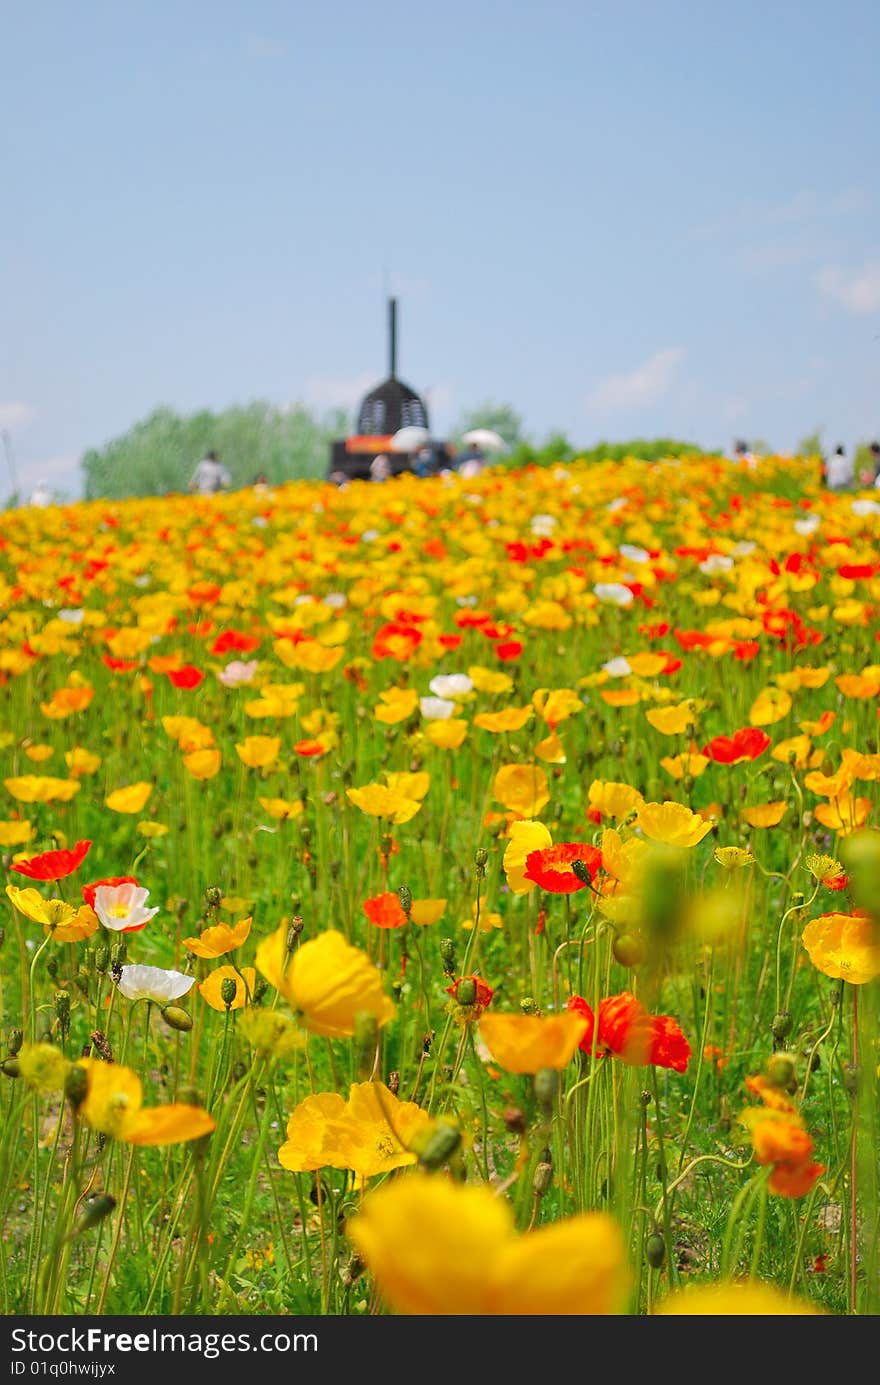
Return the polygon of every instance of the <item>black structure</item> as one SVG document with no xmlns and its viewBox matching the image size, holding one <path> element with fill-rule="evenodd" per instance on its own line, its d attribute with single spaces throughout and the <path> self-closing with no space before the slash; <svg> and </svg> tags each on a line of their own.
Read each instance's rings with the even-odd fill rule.
<svg viewBox="0 0 880 1385">
<path fill-rule="evenodd" d="M 428 412 L 423 400 L 412 388 L 397 378 L 397 300 L 392 297 L 389 301 L 389 377 L 365 396 L 357 415 L 356 434 L 348 439 L 335 441 L 332 445 L 328 476 L 336 474 L 346 479 L 370 479 L 370 463 L 377 455 L 387 455 L 393 475 L 410 468 L 410 457 L 405 454 L 395 453 L 390 450 L 391 437 L 402 428 L 412 426 L 429 428 Z"/>
</svg>

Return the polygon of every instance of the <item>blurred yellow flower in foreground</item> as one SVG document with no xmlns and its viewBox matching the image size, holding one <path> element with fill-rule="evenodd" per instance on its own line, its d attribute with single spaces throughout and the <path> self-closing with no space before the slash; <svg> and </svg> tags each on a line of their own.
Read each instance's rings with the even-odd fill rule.
<svg viewBox="0 0 880 1385">
<path fill-rule="evenodd" d="M 354 1034 L 357 1015 L 362 1012 L 374 1015 L 380 1028 L 393 1017 L 396 1008 L 383 991 L 381 974 L 363 951 L 348 944 L 341 933 L 332 929 L 302 944 L 290 955 L 287 951 L 288 924 L 283 921 L 276 932 L 260 942 L 256 956 L 256 967 L 300 1015 L 303 1026 L 313 1033 L 329 1037 L 348 1037 Z"/>
<path fill-rule="evenodd" d="M 399 1313 L 418 1315 L 603 1315 L 622 1312 L 629 1281 L 623 1238 L 615 1222 L 604 1213 L 582 1214 L 518 1236 L 510 1206 L 486 1187 L 455 1184 L 445 1178 L 417 1174 L 392 1181 L 368 1195 L 360 1212 L 347 1224 L 347 1235 L 366 1263 L 387 1303 Z"/>
<path fill-rule="evenodd" d="M 562 1069 L 569 1063 L 587 1030 L 587 1019 L 571 1011 L 547 1017 L 517 1014 L 483 1014 L 480 1023 L 480 1033 L 493 1058 L 509 1072 L 533 1074 L 545 1068 Z"/>
<path fill-rule="evenodd" d="M 78 1061 L 77 1066 L 84 1069 L 88 1078 L 86 1095 L 78 1108 L 78 1115 L 95 1130 L 132 1144 L 143 1146 L 158 1146 L 188 1141 L 209 1133 L 215 1128 L 215 1121 L 209 1113 L 200 1107 L 178 1103 L 149 1108 L 143 1108 L 142 1083 L 134 1071 L 119 1064 L 86 1058 Z"/>
<path fill-rule="evenodd" d="M 687 1288 L 671 1295 L 662 1302 L 656 1311 L 658 1315 L 765 1316 L 818 1315 L 824 1313 L 822 1309 L 805 1301 L 791 1297 L 775 1286 L 755 1281 L 734 1282 L 730 1281 Z"/>
<path fill-rule="evenodd" d="M 416 1131 L 430 1124 L 429 1114 L 413 1102 L 400 1101 L 382 1082 L 352 1083 L 348 1102 L 337 1092 L 322 1092 L 306 1098 L 294 1110 L 287 1124 L 287 1141 L 279 1148 L 278 1157 L 282 1167 L 295 1172 L 309 1171 L 328 1166 L 352 1171 L 363 1179 L 416 1162 L 416 1155 L 408 1148 Z"/>
</svg>

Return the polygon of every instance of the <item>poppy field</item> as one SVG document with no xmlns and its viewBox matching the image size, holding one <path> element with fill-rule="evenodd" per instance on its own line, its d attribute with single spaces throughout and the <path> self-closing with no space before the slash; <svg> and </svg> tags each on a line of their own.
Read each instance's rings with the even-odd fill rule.
<svg viewBox="0 0 880 1385">
<path fill-rule="evenodd" d="M 824 492 L 814 460 L 767 458 L 751 470 L 714 457 L 610 462 L 335 487 L 308 482 L 223 495 L 89 503 L 0 514 L 0 835 L 6 899 L 0 969 L 0 1289 L 4 1314 L 875 1314 L 880 1306 L 880 1115 L 878 1111 L 880 562 L 877 494 Z"/>
</svg>

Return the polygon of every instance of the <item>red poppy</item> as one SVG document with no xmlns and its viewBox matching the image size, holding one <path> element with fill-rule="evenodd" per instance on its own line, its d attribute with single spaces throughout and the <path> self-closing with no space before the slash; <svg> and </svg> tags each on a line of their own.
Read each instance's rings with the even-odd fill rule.
<svg viewBox="0 0 880 1385">
<path fill-rule="evenodd" d="M 580 1045 L 582 1050 L 595 1056 L 613 1054 L 630 1065 L 641 1066 L 651 1065 L 669 1068 L 681 1073 L 686 1071 L 691 1054 L 690 1045 L 676 1021 L 670 1016 L 652 1016 L 631 993 L 626 992 L 600 1001 L 598 1027 L 591 1007 L 579 996 L 570 997 L 567 1008 L 587 1019 L 588 1026 Z"/>
<path fill-rule="evenodd" d="M 492 1002 L 494 991 L 477 975 L 457 978 L 453 984 L 446 988 L 446 993 L 451 996 L 458 1004 L 473 1008 L 477 1016 Z"/>
<path fill-rule="evenodd" d="M 102 659 L 106 666 L 113 672 L 129 672 L 138 667 L 137 661 L 118 658 L 115 658 L 106 654 L 102 654 Z"/>
<path fill-rule="evenodd" d="M 446 651 L 453 651 L 458 649 L 462 642 L 463 637 L 459 634 L 443 634 L 438 637 L 438 642 Z"/>
<path fill-rule="evenodd" d="M 113 887 L 128 883 L 137 884 L 136 878 L 129 876 L 104 878 L 97 880 L 91 884 L 82 887 L 82 896 L 84 901 L 90 908 L 94 909 L 96 891 L 98 887 L 103 886 Z"/>
<path fill-rule="evenodd" d="M 829 875 L 822 878 L 821 883 L 825 888 L 838 892 L 847 889 L 849 884 L 849 880 L 847 875 L 845 873 L 836 875 Z"/>
<path fill-rule="evenodd" d="M 390 622 L 382 626 L 375 634 L 371 651 L 373 659 L 393 658 L 403 663 L 407 662 L 424 637 L 422 632 L 413 626 Z"/>
<path fill-rule="evenodd" d="M 80 840 L 72 850 L 59 850 L 49 851 L 13 865 L 12 869 L 32 879 L 42 881 L 56 881 L 68 876 L 78 869 L 91 847 L 91 840 Z"/>
<path fill-rule="evenodd" d="M 397 893 L 387 892 L 363 902 L 363 910 L 370 922 L 380 928 L 400 928 L 408 922 L 407 915 L 402 907 Z"/>
<path fill-rule="evenodd" d="M 178 689 L 190 690 L 198 686 L 204 680 L 204 675 L 197 667 L 185 665 L 179 668 L 167 671 L 167 676 L 174 687 Z"/>
<path fill-rule="evenodd" d="M 250 636 L 236 630 L 227 630 L 220 634 L 214 641 L 211 647 L 211 653 L 218 656 L 229 652 L 250 653 L 257 649 L 260 642 L 258 638 Z"/>
<path fill-rule="evenodd" d="M 327 747 L 320 739 L 306 739 L 296 742 L 293 748 L 295 753 L 303 757 L 316 757 L 326 753 Z"/>
<path fill-rule="evenodd" d="M 731 765 L 747 760 L 754 760 L 766 751 L 771 742 L 768 734 L 756 727 L 745 727 L 734 732 L 732 737 L 718 736 L 703 747 L 702 754 L 715 762 Z"/>
<path fill-rule="evenodd" d="M 602 855 L 600 850 L 585 843 L 565 843 L 530 852 L 527 856 L 524 877 L 551 893 L 573 893 L 586 887 L 587 882 L 574 873 L 573 866 L 575 861 L 580 861 L 589 873 L 589 881 L 593 880 L 601 867 Z"/>
<path fill-rule="evenodd" d="M 517 660 L 523 652 L 524 645 L 519 640 L 507 640 L 499 643 L 495 645 L 495 653 L 499 660 L 503 662 L 511 662 Z"/>
</svg>

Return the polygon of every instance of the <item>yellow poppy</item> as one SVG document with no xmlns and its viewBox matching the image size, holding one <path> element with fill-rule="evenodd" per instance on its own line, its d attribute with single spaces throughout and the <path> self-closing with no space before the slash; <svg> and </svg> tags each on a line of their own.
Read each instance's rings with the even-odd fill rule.
<svg viewBox="0 0 880 1385">
<path fill-rule="evenodd" d="M 550 800 L 548 782 L 544 770 L 538 765 L 512 764 L 499 769 L 492 782 L 492 795 L 507 808 L 525 818 L 533 818 Z"/>
<path fill-rule="evenodd" d="M 72 750 L 65 752 L 65 760 L 70 774 L 76 777 L 94 774 L 101 765 L 101 757 L 81 747 L 77 747 Z"/>
<path fill-rule="evenodd" d="M 252 923 L 252 919 L 248 917 L 231 926 L 225 923 L 218 924 L 203 930 L 199 936 L 183 939 L 183 945 L 194 955 L 204 958 L 213 959 L 224 955 L 243 945 L 250 933 Z"/>
<path fill-rule="evenodd" d="M 619 819 L 627 818 L 634 809 L 639 809 L 645 801 L 640 791 L 625 783 L 610 781 L 594 780 L 590 785 L 588 796 L 590 807 L 601 813 L 603 817 Z"/>
<path fill-rule="evenodd" d="M 386 785 L 372 783 L 359 788 L 350 788 L 346 790 L 347 799 L 368 816 L 384 818 L 397 825 L 404 823 L 412 819 L 422 806 L 421 801 Z"/>
<path fill-rule="evenodd" d="M 39 744 L 30 745 L 25 748 L 25 753 L 28 759 L 35 763 L 44 763 L 54 755 L 54 749 L 51 745 Z"/>
<path fill-rule="evenodd" d="M 534 745 L 534 754 L 545 763 L 556 764 L 564 764 L 568 760 L 562 743 L 557 733 L 553 730 L 549 735 Z"/>
<path fill-rule="evenodd" d="M 872 806 L 871 800 L 866 797 L 852 797 L 848 794 L 843 794 L 827 804 L 818 804 L 813 812 L 817 821 L 830 830 L 846 835 L 865 825 L 871 812 Z"/>
<path fill-rule="evenodd" d="M 215 1128 L 215 1120 L 201 1107 L 178 1103 L 152 1108 L 143 1108 L 142 1082 L 134 1071 L 119 1064 L 86 1058 L 76 1063 L 87 1073 L 87 1092 L 78 1109 L 78 1115 L 95 1130 L 125 1142 L 142 1146 L 158 1146 L 189 1141 L 209 1133 Z"/>
<path fill-rule="evenodd" d="M 105 806 L 116 812 L 128 814 L 133 814 L 141 812 L 152 793 L 152 784 L 145 782 L 138 782 L 119 789 L 108 795 L 105 799 Z"/>
<path fill-rule="evenodd" d="M 221 752 L 217 749 L 208 748 L 193 751 L 183 756 L 183 763 L 188 773 L 196 780 L 203 781 L 214 777 L 219 773 L 222 762 Z"/>
<path fill-rule="evenodd" d="M 447 900 L 443 898 L 430 898 L 426 899 L 413 900 L 410 912 L 410 920 L 418 926 L 429 926 L 439 920 L 445 911 Z"/>
<path fill-rule="evenodd" d="M 665 735 L 681 734 L 695 726 L 697 718 L 694 703 L 690 701 L 686 701 L 674 706 L 648 709 L 645 714 L 646 718 L 651 726 Z"/>
<path fill-rule="evenodd" d="M 509 692 L 513 686 L 513 681 L 509 675 L 479 666 L 470 666 L 466 672 L 476 690 L 492 694 L 499 694 Z"/>
<path fill-rule="evenodd" d="M 287 953 L 288 925 L 283 921 L 277 931 L 259 943 L 256 958 L 257 968 L 301 1016 L 302 1025 L 313 1033 L 330 1037 L 346 1037 L 354 1034 L 357 1014 L 361 1012 L 372 1014 L 381 1028 L 394 1016 L 395 1006 L 384 993 L 382 975 L 363 951 L 348 944 L 340 932 L 330 930 L 302 944 L 291 954 Z"/>
<path fill-rule="evenodd" d="M 280 752 L 281 742 L 279 737 L 265 736 L 248 736 L 242 744 L 236 743 L 236 751 L 242 763 L 251 768 L 270 768 L 276 761 Z"/>
<path fill-rule="evenodd" d="M 326 1167 L 352 1170 L 359 1178 L 366 1178 L 417 1163 L 417 1156 L 409 1149 L 416 1133 L 430 1124 L 430 1115 L 414 1103 L 401 1101 L 381 1082 L 352 1083 L 348 1101 L 336 1092 L 319 1093 L 308 1097 L 296 1107 L 287 1124 L 287 1139 L 278 1152 L 279 1163 L 288 1170 L 300 1172 Z"/>
<path fill-rule="evenodd" d="M 880 930 L 875 922 L 866 915 L 858 914 L 831 913 L 815 919 L 808 923 L 802 935 L 802 942 L 814 966 L 829 977 L 842 979 L 856 985 L 868 983 L 880 974 Z"/>
<path fill-rule="evenodd" d="M 271 817 L 281 820 L 298 817 L 303 811 L 303 804 L 301 800 L 292 801 L 281 798 L 259 797 L 259 801 L 261 805 Z"/>
<path fill-rule="evenodd" d="M 509 841 L 504 853 L 503 865 L 508 885 L 512 892 L 519 895 L 528 893 L 535 888 L 535 881 L 526 880 L 524 874 L 528 855 L 533 851 L 542 850 L 552 846 L 552 837 L 547 827 L 539 821 L 531 820 L 514 821 L 510 826 Z"/>
<path fill-rule="evenodd" d="M 7 884 L 6 892 L 15 909 L 24 916 L 43 925 L 45 933 L 51 935 L 58 942 L 77 942 L 93 935 L 99 929 L 99 919 L 89 905 L 74 906 L 60 899 L 45 900 L 34 887 L 20 888 Z"/>
<path fill-rule="evenodd" d="M 460 718 L 451 718 L 443 721 L 429 721 L 424 730 L 425 737 L 435 746 L 442 749 L 459 749 L 466 737 L 468 728 L 468 722 Z"/>
<path fill-rule="evenodd" d="M 776 801 L 742 808 L 741 813 L 742 820 L 754 828 L 767 828 L 777 826 L 782 820 L 788 808 L 787 801 Z"/>
<path fill-rule="evenodd" d="M 519 708 L 507 708 L 497 712 L 486 712 L 478 714 L 473 718 L 473 724 L 477 727 L 497 734 L 521 730 L 531 719 L 534 714 L 534 710 L 530 705 Z"/>
<path fill-rule="evenodd" d="M 644 803 L 639 809 L 636 824 L 648 838 L 654 841 L 673 846 L 689 848 L 699 843 L 712 829 L 712 825 L 685 806 L 672 801 L 661 803 Z"/>
<path fill-rule="evenodd" d="M 29 844 L 33 835 L 32 823 L 28 820 L 0 821 L 0 846 L 5 847 Z"/>
<path fill-rule="evenodd" d="M 774 687 L 766 687 L 758 696 L 753 703 L 749 715 L 749 721 L 751 726 L 764 726 L 776 723 L 784 718 L 791 709 L 792 701 L 790 694 L 782 688 Z"/>
<path fill-rule="evenodd" d="M 545 1017 L 517 1014 L 483 1014 L 480 1023 L 481 1036 L 496 1062 L 508 1072 L 533 1074 L 544 1068 L 563 1069 L 572 1058 L 586 1032 L 587 1020 L 572 1011 Z"/>
<path fill-rule="evenodd" d="M 687 775 L 694 779 L 700 776 L 711 762 L 709 758 L 698 753 L 691 752 L 672 756 L 662 757 L 658 763 L 675 779 L 679 780 Z"/>
<path fill-rule="evenodd" d="M 373 715 L 376 720 L 384 724 L 391 725 L 401 722 L 414 714 L 419 705 L 419 697 L 417 691 L 413 689 L 396 687 L 379 693 L 380 702 L 374 707 Z"/>
<path fill-rule="evenodd" d="M 775 1286 L 757 1281 L 723 1281 L 716 1284 L 705 1284 L 686 1288 L 670 1295 L 660 1303 L 656 1310 L 657 1315 L 760 1316 L 783 1317 L 801 1315 L 822 1315 L 824 1310 L 804 1300 L 791 1297 Z"/>
<path fill-rule="evenodd" d="M 71 800 L 79 790 L 81 786 L 78 780 L 28 775 L 4 779 L 4 783 L 7 790 L 17 801 L 31 803 L 48 803 L 54 801 L 66 802 Z"/>
<path fill-rule="evenodd" d="M 570 688 L 540 689 L 533 694 L 532 703 L 536 711 L 550 727 L 555 728 L 558 724 L 584 709 L 584 704 L 577 692 Z"/>
<path fill-rule="evenodd" d="M 624 1240 L 615 1222 L 604 1213 L 584 1214 L 517 1236 L 511 1207 L 486 1186 L 457 1184 L 444 1177 L 417 1174 L 393 1180 L 367 1196 L 360 1212 L 347 1224 L 346 1233 L 372 1273 L 383 1296 L 396 1312 L 413 1315 L 557 1315 L 606 1315 L 623 1311 L 629 1280 Z"/>
<path fill-rule="evenodd" d="M 244 967 L 237 969 L 230 965 L 226 965 L 213 970 L 204 982 L 200 983 L 198 988 L 203 998 L 210 1007 L 221 1012 L 241 1009 L 252 1002 L 256 977 L 255 969 L 251 967 Z M 230 979 L 235 985 L 234 997 L 228 1006 L 221 993 L 223 983 Z M 199 953 L 202 957 L 207 954 Z"/>
</svg>

